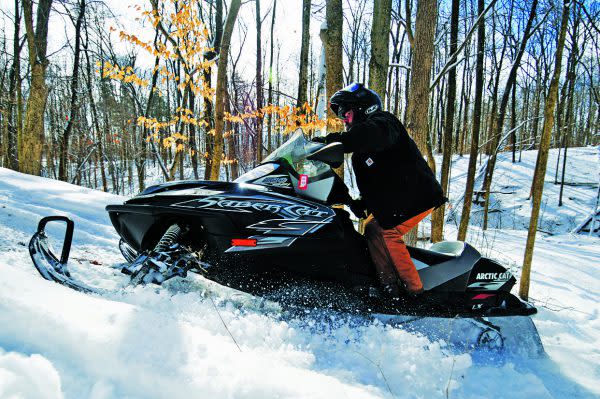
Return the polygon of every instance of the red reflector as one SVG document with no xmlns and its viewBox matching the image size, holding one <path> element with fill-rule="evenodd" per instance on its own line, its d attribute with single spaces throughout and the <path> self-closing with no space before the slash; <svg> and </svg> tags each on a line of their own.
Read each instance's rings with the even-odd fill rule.
<svg viewBox="0 0 600 399">
<path fill-rule="evenodd" d="M 487 299 L 487 298 L 495 296 L 495 294 L 485 294 L 481 293 L 483 294 L 479 294 L 473 297 L 472 300 L 480 300 Z"/>
<path fill-rule="evenodd" d="M 233 246 L 237 246 L 256 247 L 257 245 L 257 240 L 255 239 L 232 239 L 231 241 L 231 245 Z"/>
</svg>

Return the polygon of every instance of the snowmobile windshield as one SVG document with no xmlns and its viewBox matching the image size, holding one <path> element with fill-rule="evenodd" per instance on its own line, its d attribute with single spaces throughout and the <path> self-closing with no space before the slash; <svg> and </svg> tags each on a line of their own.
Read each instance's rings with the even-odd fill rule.
<svg viewBox="0 0 600 399">
<path fill-rule="evenodd" d="M 263 161 L 263 163 L 276 162 L 282 160 L 287 161 L 298 174 L 304 174 L 310 177 L 316 177 L 330 170 L 328 165 L 320 161 L 308 160 L 307 156 L 313 153 L 325 144 L 310 141 L 304 134 L 301 128 L 292 133 L 286 142 L 274 151 L 267 157 Z"/>
</svg>

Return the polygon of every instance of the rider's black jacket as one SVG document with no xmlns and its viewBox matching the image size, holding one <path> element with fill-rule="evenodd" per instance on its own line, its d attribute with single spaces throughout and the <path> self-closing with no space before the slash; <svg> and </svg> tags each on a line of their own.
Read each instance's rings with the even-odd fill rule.
<svg viewBox="0 0 600 399">
<path fill-rule="evenodd" d="M 338 141 L 343 144 L 345 153 L 353 153 L 352 162 L 357 184 L 368 211 L 373 214 L 380 225 L 385 229 L 391 228 L 427 210 L 442 205 L 446 200 L 441 187 L 415 143 L 410 137 L 402 124 L 393 114 L 383 111 L 377 111 L 369 116 L 363 121 L 352 126 L 347 132 L 330 134 L 325 137 L 327 143 Z"/>
</svg>

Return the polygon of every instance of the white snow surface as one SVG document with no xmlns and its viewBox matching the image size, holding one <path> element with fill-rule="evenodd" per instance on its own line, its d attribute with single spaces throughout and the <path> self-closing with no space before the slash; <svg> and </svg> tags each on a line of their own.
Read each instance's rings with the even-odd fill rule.
<svg viewBox="0 0 600 399">
<path fill-rule="evenodd" d="M 0 398 L 182 398 L 199 397 L 222 398 L 485 398 L 577 398 L 600 397 L 600 238 L 566 233 L 590 213 L 595 199 L 595 188 L 584 186 L 566 186 L 564 207 L 556 207 L 558 187 L 553 185 L 554 169 L 548 171 L 542 229 L 554 235 L 540 233 L 535 248 L 530 295 L 540 312 L 533 317 L 548 356 L 540 359 L 511 358 L 496 362 L 479 361 L 472 353 L 452 353 L 443 341 L 431 341 L 424 336 L 377 323 L 359 326 L 341 319 L 309 318 L 285 320 L 277 316 L 277 308 L 258 310 L 253 301 L 198 277 L 183 281 L 173 280 L 161 286 L 145 286 L 100 296 L 82 294 L 42 279 L 33 266 L 26 247 L 40 217 L 56 214 L 67 215 L 76 222 L 75 238 L 69 265 L 76 270 L 90 270 L 86 282 L 106 285 L 123 279 L 117 267 L 123 261 L 117 249 L 118 238 L 103 207 L 122 202 L 125 198 L 47 179 L 25 175 L 0 168 L 0 394 Z M 512 267 L 519 275 L 530 208 L 527 198 L 536 152 L 524 152 L 522 162 L 512 165 L 509 154 L 501 154 L 493 190 L 515 193 L 494 195 L 492 228 L 483 233 L 476 216 L 468 239 L 484 253 Z M 595 147 L 569 150 L 568 181 L 597 181 L 598 151 Z M 459 209 L 467 158 L 454 159 L 451 199 L 455 209 Z M 454 223 L 451 219 L 446 230 L 447 239 L 455 239 Z M 550 165 L 557 153 L 551 152 Z"/>
</svg>

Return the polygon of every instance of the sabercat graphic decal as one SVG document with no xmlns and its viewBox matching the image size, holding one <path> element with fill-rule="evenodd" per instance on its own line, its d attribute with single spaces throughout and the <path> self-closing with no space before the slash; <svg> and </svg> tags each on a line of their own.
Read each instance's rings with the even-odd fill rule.
<svg viewBox="0 0 600 399">
<path fill-rule="evenodd" d="M 251 224 L 246 228 L 256 231 L 256 235 L 247 238 L 256 239 L 256 246 L 245 247 L 241 246 L 232 246 L 224 252 L 241 252 L 280 247 L 290 247 L 299 237 L 314 233 L 325 225 L 331 223 L 335 216 L 334 210 L 316 204 L 304 203 L 298 203 L 281 199 L 249 199 L 245 197 L 215 195 L 174 204 L 178 206 L 232 212 L 251 213 L 257 211 L 262 211 L 274 214 L 276 218 L 271 218 Z"/>
<path fill-rule="evenodd" d="M 204 209 L 219 210 L 223 211 L 251 213 L 253 211 L 266 211 L 287 219 L 293 219 L 311 217 L 322 219 L 329 216 L 333 216 L 334 212 L 328 208 L 317 205 L 301 204 L 289 201 L 281 200 L 259 199 L 253 200 L 246 197 L 236 197 L 216 195 L 173 204 L 177 206 Z"/>
</svg>

